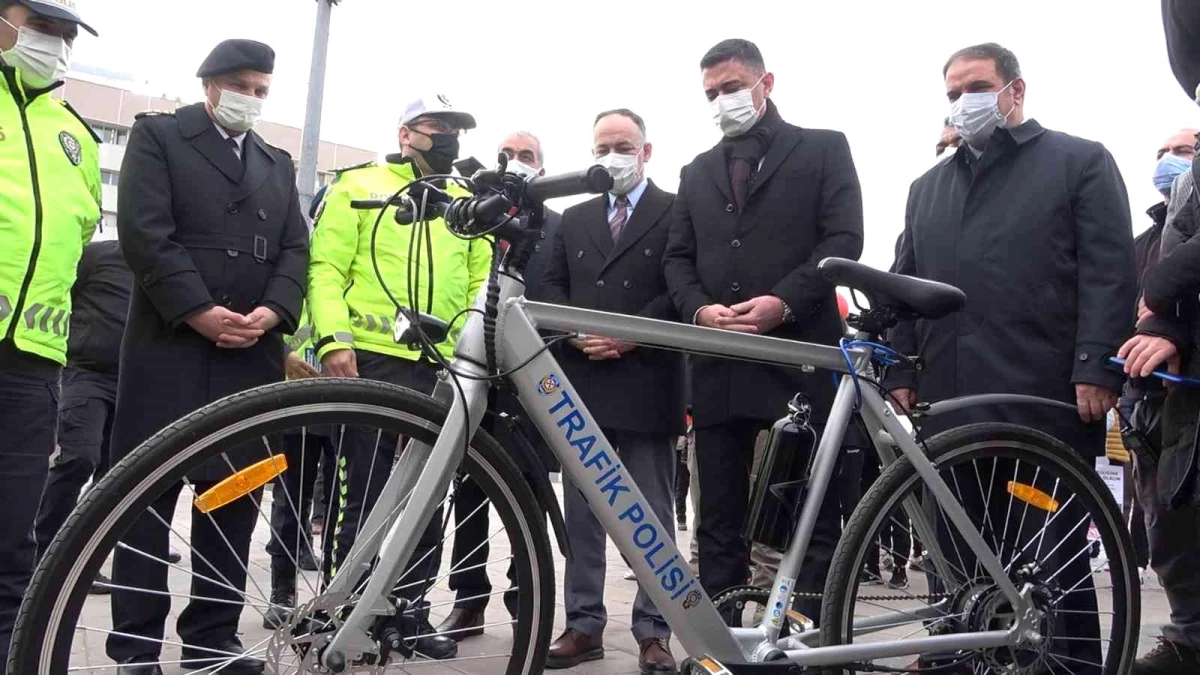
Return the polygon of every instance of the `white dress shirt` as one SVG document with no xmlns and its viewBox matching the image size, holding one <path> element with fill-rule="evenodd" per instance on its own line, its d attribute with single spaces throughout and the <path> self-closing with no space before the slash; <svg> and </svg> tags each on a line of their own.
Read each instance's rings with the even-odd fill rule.
<svg viewBox="0 0 1200 675">
<path fill-rule="evenodd" d="M 220 134 L 224 139 L 233 139 L 236 145 L 235 153 L 240 161 L 242 155 L 242 147 L 247 133 L 244 132 L 236 136 L 231 136 L 225 129 L 215 122 L 214 125 Z"/>
</svg>

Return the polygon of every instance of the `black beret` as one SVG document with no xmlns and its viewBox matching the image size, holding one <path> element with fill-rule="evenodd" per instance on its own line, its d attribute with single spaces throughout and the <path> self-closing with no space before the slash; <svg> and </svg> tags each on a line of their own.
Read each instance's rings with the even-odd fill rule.
<svg viewBox="0 0 1200 675">
<path fill-rule="evenodd" d="M 241 39 L 224 40 L 215 47 L 201 65 L 196 77 L 207 78 L 244 70 L 251 70 L 269 74 L 273 72 L 275 53 L 268 45 L 256 41 Z"/>
</svg>

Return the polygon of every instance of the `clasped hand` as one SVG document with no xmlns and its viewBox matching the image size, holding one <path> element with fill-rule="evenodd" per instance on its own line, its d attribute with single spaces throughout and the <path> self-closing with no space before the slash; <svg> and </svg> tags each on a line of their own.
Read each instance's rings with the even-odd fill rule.
<svg viewBox="0 0 1200 675">
<path fill-rule="evenodd" d="M 274 311 L 265 307 L 257 307 L 248 315 L 239 314 L 219 305 L 210 308 L 186 321 L 195 330 L 220 348 L 233 349 L 250 347 L 256 344 L 263 334 L 277 326 L 280 320 Z"/>
</svg>

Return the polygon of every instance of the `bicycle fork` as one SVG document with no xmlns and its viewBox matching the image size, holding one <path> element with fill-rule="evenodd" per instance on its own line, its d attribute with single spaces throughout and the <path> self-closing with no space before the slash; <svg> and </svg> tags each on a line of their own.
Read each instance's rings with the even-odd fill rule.
<svg viewBox="0 0 1200 675">
<path fill-rule="evenodd" d="M 488 383 L 482 379 L 459 378 L 463 396 L 459 396 L 455 385 L 440 379 L 433 396 L 443 402 L 454 401 L 434 446 L 410 440 L 388 479 L 378 500 L 373 506 L 345 562 L 332 580 L 324 594 L 352 596 L 356 585 L 363 575 L 370 572 L 365 589 L 321 656 L 321 663 L 333 672 L 343 672 L 366 653 L 375 653 L 379 647 L 367 632 L 378 617 L 392 615 L 397 611 L 390 598 L 394 584 L 402 575 L 423 531 L 446 492 L 464 456 L 467 440 L 479 426 L 485 411 Z M 468 376 L 479 377 L 485 374 L 482 369 L 460 359 L 454 367 Z M 379 561 L 371 568 L 377 553 Z"/>
</svg>

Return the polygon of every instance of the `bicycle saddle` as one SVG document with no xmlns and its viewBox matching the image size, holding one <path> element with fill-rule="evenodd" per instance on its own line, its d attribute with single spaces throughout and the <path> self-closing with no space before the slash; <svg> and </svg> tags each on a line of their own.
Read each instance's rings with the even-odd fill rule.
<svg viewBox="0 0 1200 675">
<path fill-rule="evenodd" d="M 885 307 L 895 312 L 900 318 L 909 319 L 917 318 L 938 319 L 963 309 L 966 302 L 966 294 L 956 287 L 939 282 L 885 272 L 851 260 L 830 257 L 823 259 L 818 266 L 829 280 L 839 286 L 844 286 L 864 293 L 873 308 Z"/>
</svg>

